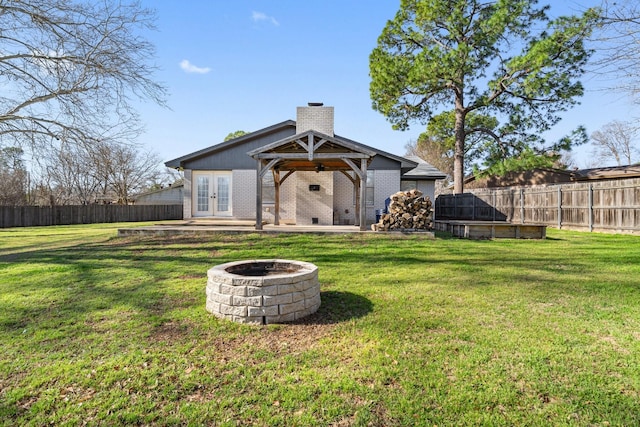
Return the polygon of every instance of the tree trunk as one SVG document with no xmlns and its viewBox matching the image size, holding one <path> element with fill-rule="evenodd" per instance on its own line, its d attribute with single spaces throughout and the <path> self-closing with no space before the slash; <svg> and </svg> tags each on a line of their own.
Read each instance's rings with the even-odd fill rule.
<svg viewBox="0 0 640 427">
<path fill-rule="evenodd" d="M 456 94 L 455 107 L 455 121 L 454 130 L 455 140 L 454 163 L 454 194 L 462 194 L 464 191 L 464 162 L 465 140 L 465 128 L 464 130 L 465 114 L 461 88 Z"/>
</svg>

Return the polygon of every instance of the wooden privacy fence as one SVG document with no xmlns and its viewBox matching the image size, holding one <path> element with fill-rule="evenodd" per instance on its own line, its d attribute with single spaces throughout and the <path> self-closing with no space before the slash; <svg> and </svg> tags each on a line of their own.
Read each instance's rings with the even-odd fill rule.
<svg viewBox="0 0 640 427">
<path fill-rule="evenodd" d="M 483 189 L 475 189 L 460 195 L 439 195 L 435 203 L 435 220 L 453 219 L 462 220 L 505 221 L 524 224 L 543 224 L 561 229 L 614 232 L 640 233 L 640 179 L 619 180 L 538 186 Z"/>
<path fill-rule="evenodd" d="M 0 206 L 0 228 L 38 226 L 123 222 L 131 222 L 182 219 L 183 215 L 182 205 L 105 205 L 93 204 L 91 205 L 53 206 Z"/>
</svg>

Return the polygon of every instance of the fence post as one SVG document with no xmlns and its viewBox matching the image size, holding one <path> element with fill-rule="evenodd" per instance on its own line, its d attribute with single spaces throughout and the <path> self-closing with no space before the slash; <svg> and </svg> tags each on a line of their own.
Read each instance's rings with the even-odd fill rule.
<svg viewBox="0 0 640 427">
<path fill-rule="evenodd" d="M 476 197 L 474 193 L 472 193 L 472 220 L 475 220 L 476 218 Z"/>
<path fill-rule="evenodd" d="M 492 213 L 492 219 L 495 223 L 496 219 L 497 203 L 497 190 L 493 189 L 495 190 L 492 190 L 492 208 L 493 206 Z"/>
<path fill-rule="evenodd" d="M 457 207 L 457 194 L 455 194 L 453 195 L 454 201 L 454 208 L 453 210 L 454 214 L 454 218 L 458 218 L 459 217 Z"/>
<path fill-rule="evenodd" d="M 524 198 L 524 188 L 521 188 L 520 191 L 520 206 L 521 224 L 524 224 L 525 222 L 525 217 Z"/>
<path fill-rule="evenodd" d="M 562 229 L 562 190 L 561 186 L 558 186 L 558 205 L 557 203 L 558 211 L 558 216 L 557 214 L 558 220 L 558 229 Z"/>
<path fill-rule="evenodd" d="M 588 217 L 589 225 L 589 231 L 593 233 L 594 223 L 594 219 L 593 212 L 594 214 L 593 205 L 593 184 L 590 183 L 588 189 L 588 211 L 589 219 Z"/>
</svg>

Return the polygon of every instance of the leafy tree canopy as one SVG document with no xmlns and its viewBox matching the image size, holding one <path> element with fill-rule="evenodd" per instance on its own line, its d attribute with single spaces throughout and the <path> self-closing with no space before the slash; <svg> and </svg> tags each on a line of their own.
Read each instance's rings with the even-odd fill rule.
<svg viewBox="0 0 640 427">
<path fill-rule="evenodd" d="M 242 130 L 237 130 L 237 131 L 229 133 L 224 139 L 225 142 L 232 139 L 237 138 L 246 134 L 247 134 L 247 132 Z"/>
<path fill-rule="evenodd" d="M 493 140 L 492 144 L 483 144 L 485 157 L 490 160 L 499 152 L 502 159 L 519 156 L 527 150 L 535 152 L 554 151 L 574 140 L 569 138 L 545 148 L 541 135 L 560 120 L 559 114 L 575 104 L 584 91 L 579 79 L 590 53 L 583 43 L 598 20 L 598 10 L 590 9 L 581 16 L 560 17 L 552 20 L 547 15 L 548 7 L 536 7 L 537 1 L 513 0 L 484 1 L 476 0 L 402 0 L 400 9 L 384 28 L 370 57 L 371 94 L 373 108 L 385 115 L 396 129 L 407 129 L 412 121 L 427 122 L 442 111 L 453 111 L 454 192 L 462 193 L 468 141 L 482 141 Z M 472 113 L 477 117 L 493 117 L 500 122 L 492 127 L 471 125 Z"/>
<path fill-rule="evenodd" d="M 423 158 L 442 171 L 453 176 L 453 164 L 455 148 L 455 136 L 454 132 L 455 116 L 454 111 L 448 111 L 436 115 L 430 120 L 425 131 L 419 136 L 413 153 Z M 465 147 L 465 157 L 467 161 L 464 173 L 470 173 L 474 164 L 480 157 L 486 146 L 493 141 L 485 133 L 477 132 L 469 132 Z M 466 124 L 467 131 L 476 128 L 483 128 L 492 133 L 498 125 L 498 121 L 494 117 L 481 115 L 472 111 L 467 117 Z"/>
</svg>

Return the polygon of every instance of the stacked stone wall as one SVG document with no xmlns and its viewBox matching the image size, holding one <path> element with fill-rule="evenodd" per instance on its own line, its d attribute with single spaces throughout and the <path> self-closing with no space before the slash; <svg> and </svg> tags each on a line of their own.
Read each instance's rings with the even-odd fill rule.
<svg viewBox="0 0 640 427">
<path fill-rule="evenodd" d="M 227 263 L 211 268 L 208 272 L 208 280 L 206 288 L 206 310 L 219 317 L 241 323 L 255 324 L 259 325 L 265 324 L 291 322 L 307 316 L 317 311 L 320 306 L 320 287 L 317 268 L 314 264 L 295 261 L 279 260 L 262 260 L 258 262 L 295 263 L 303 267 L 293 273 L 276 274 L 268 276 L 245 276 L 229 273 L 226 269 L 244 262 Z"/>
</svg>

